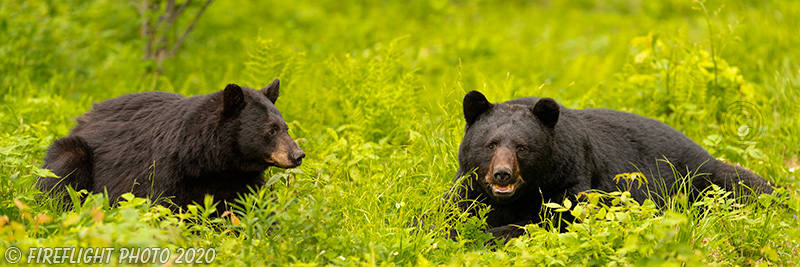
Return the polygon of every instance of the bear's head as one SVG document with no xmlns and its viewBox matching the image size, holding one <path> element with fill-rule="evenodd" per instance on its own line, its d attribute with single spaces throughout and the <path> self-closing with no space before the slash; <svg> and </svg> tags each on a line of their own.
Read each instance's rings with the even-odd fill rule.
<svg viewBox="0 0 800 267">
<path fill-rule="evenodd" d="M 459 151 L 459 159 L 460 169 L 465 173 L 475 169 L 477 186 L 488 196 L 499 203 L 508 203 L 514 201 L 531 188 L 538 188 L 545 174 L 552 166 L 552 154 L 555 147 L 554 131 L 560 114 L 560 106 L 551 98 L 541 98 L 525 102 L 492 104 L 479 91 L 471 91 L 464 98 L 463 107 L 466 124 L 466 132 Z"/>
<path fill-rule="evenodd" d="M 288 127 L 279 111 L 274 105 L 279 95 L 279 80 L 275 79 L 271 84 L 261 90 L 257 90 L 232 84 L 228 85 L 222 92 L 223 106 L 220 112 L 220 124 L 227 131 L 234 154 L 236 167 L 243 171 L 262 171 L 271 166 L 276 166 L 282 168 L 293 168 L 299 166 L 305 156 L 304 152 L 288 133 Z"/>
</svg>

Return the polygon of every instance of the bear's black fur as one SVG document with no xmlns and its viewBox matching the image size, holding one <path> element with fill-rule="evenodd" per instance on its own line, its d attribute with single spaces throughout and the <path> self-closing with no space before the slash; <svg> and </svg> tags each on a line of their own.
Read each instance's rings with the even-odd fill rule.
<svg viewBox="0 0 800 267">
<path fill-rule="evenodd" d="M 540 222 L 540 212 L 543 201 L 561 203 L 565 197 L 573 199 L 581 192 L 596 189 L 609 192 L 627 187 L 621 178 L 617 184 L 613 178 L 620 173 L 642 172 L 650 182 L 640 189 L 634 186 L 630 195 L 641 203 L 648 197 L 662 206 L 666 197 L 677 192 L 676 178 L 669 163 L 673 164 L 683 178 L 690 172 L 697 175 L 691 182 L 694 194 L 714 183 L 728 190 L 746 191 L 739 182 L 758 192 L 772 193 L 771 184 L 751 171 L 719 161 L 682 133 L 659 121 L 628 113 L 604 109 L 573 110 L 563 107 L 550 98 L 526 97 L 492 105 L 481 92 L 471 91 L 465 97 L 463 106 L 466 123 L 466 132 L 459 149 L 459 167 L 454 188 L 461 210 L 468 210 L 472 200 L 491 205 L 492 209 L 487 216 L 488 232 L 496 238 L 516 237 L 524 233 L 520 226 Z M 459 178 L 474 171 L 473 175 L 460 179 Z"/>
<path fill-rule="evenodd" d="M 215 200 L 232 201 L 238 194 L 248 192 L 248 186 L 255 188 L 265 183 L 263 173 L 269 167 L 293 168 L 300 165 L 305 154 L 288 134 L 288 127 L 274 104 L 279 94 L 279 79 L 272 83 L 259 91 L 230 83 L 224 90 L 209 94 L 189 97 L 167 92 L 148 92 L 129 94 L 94 104 L 92 110 L 78 119 L 69 136 L 56 140 L 47 151 L 43 166 L 62 178 L 39 177 L 38 186 L 44 192 L 54 193 L 63 192 L 67 183 L 77 190 L 84 189 L 95 192 L 107 191 L 111 201 L 115 203 L 122 194 L 130 192 L 137 196 L 159 201 L 167 199 L 180 207 L 194 202 L 201 203 L 206 194 L 214 195 Z"/>
</svg>

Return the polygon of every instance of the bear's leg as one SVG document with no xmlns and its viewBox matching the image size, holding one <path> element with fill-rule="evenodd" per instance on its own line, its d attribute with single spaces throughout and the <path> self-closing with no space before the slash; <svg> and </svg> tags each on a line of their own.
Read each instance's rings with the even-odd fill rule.
<svg viewBox="0 0 800 267">
<path fill-rule="evenodd" d="M 524 221 L 517 224 L 512 224 L 496 227 L 491 228 L 485 231 L 492 235 L 494 239 L 501 239 L 502 243 L 506 243 L 509 239 L 518 237 L 525 234 L 524 226 L 532 222 Z"/>
<path fill-rule="evenodd" d="M 39 177 L 38 182 L 39 189 L 46 193 L 52 194 L 61 192 L 65 192 L 64 187 L 69 184 L 76 190 L 86 189 L 91 191 L 93 187 L 93 176 L 92 178 L 93 167 L 92 152 L 88 145 L 82 138 L 75 136 L 70 136 L 54 141 L 48 149 L 44 161 L 43 168 L 49 169 L 60 178 L 44 177 Z M 70 199 L 66 195 L 65 200 Z"/>
<path fill-rule="evenodd" d="M 749 170 L 741 167 L 732 165 L 715 159 L 716 167 L 713 173 L 710 177 L 698 177 L 701 181 L 695 180 L 693 183 L 696 190 L 703 190 L 712 183 L 717 185 L 729 191 L 734 191 L 737 196 L 746 196 L 752 193 L 757 195 L 763 193 L 769 194 L 773 192 L 773 185 L 760 176 Z"/>
</svg>

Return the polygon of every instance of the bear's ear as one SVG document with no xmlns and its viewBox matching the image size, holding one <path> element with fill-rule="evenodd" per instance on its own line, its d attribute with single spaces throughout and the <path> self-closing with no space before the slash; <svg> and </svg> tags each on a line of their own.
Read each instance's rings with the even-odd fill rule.
<svg viewBox="0 0 800 267">
<path fill-rule="evenodd" d="M 546 126 L 552 128 L 555 126 L 558 121 L 560 113 L 560 108 L 556 101 L 551 98 L 542 98 L 532 107 L 532 111 L 535 116 Z"/>
<path fill-rule="evenodd" d="M 279 79 L 275 79 L 271 84 L 264 88 L 260 90 L 263 94 L 265 94 L 268 99 L 269 99 L 274 105 L 279 95 L 279 86 L 280 82 Z"/>
<path fill-rule="evenodd" d="M 230 84 L 226 86 L 223 92 L 223 117 L 233 117 L 245 106 L 244 95 L 242 88 L 235 84 Z"/>
<path fill-rule="evenodd" d="M 467 126 L 473 124 L 478 117 L 492 107 L 492 105 L 486 98 L 483 94 L 477 91 L 470 91 L 465 97 L 463 103 L 463 110 Z"/>
</svg>

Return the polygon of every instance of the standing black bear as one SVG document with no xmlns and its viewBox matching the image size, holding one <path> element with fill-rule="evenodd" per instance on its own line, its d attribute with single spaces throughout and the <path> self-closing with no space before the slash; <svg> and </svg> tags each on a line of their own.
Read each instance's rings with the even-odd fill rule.
<svg viewBox="0 0 800 267">
<path fill-rule="evenodd" d="M 745 190 L 739 182 L 758 192 L 773 192 L 770 183 L 749 170 L 719 161 L 683 134 L 658 121 L 628 113 L 604 109 L 573 110 L 563 107 L 550 98 L 526 97 L 492 105 L 480 92 L 472 91 L 465 96 L 463 107 L 466 124 L 466 133 L 458 151 L 459 167 L 457 179 L 474 171 L 474 175 L 465 178 L 454 188 L 458 199 L 473 200 L 490 205 L 492 209 L 487 216 L 488 232 L 495 237 L 517 237 L 525 232 L 519 226 L 540 222 L 539 214 L 543 201 L 561 203 L 565 197 L 574 199 L 578 193 L 592 189 L 610 192 L 625 188 L 624 180 L 614 183 L 615 174 L 641 172 L 651 181 L 640 189 L 633 188 L 631 194 L 639 203 L 649 197 L 658 204 L 663 204 L 663 198 L 675 193 L 677 180 L 665 158 L 685 177 L 687 170 L 699 173 L 691 182 L 695 192 L 716 184 L 728 190 Z M 461 200 L 457 205 L 463 210 L 468 210 L 469 202 Z"/>
<path fill-rule="evenodd" d="M 38 185 L 43 192 L 62 192 L 67 184 L 78 190 L 85 189 L 95 192 L 107 191 L 113 203 L 124 193 L 131 192 L 136 196 L 159 200 L 170 198 L 172 203 L 182 207 L 195 202 L 201 203 L 206 194 L 214 195 L 215 200 L 232 201 L 238 194 L 248 192 L 248 186 L 257 187 L 265 183 L 263 173 L 269 167 L 293 168 L 300 165 L 305 155 L 288 133 L 288 126 L 274 105 L 279 95 L 279 79 L 260 91 L 230 83 L 223 91 L 190 97 L 168 92 L 146 92 L 125 95 L 94 104 L 93 109 L 77 120 L 78 124 L 67 137 L 56 140 L 49 148 L 44 159 L 44 167 L 62 178 L 39 177 Z"/>
</svg>

